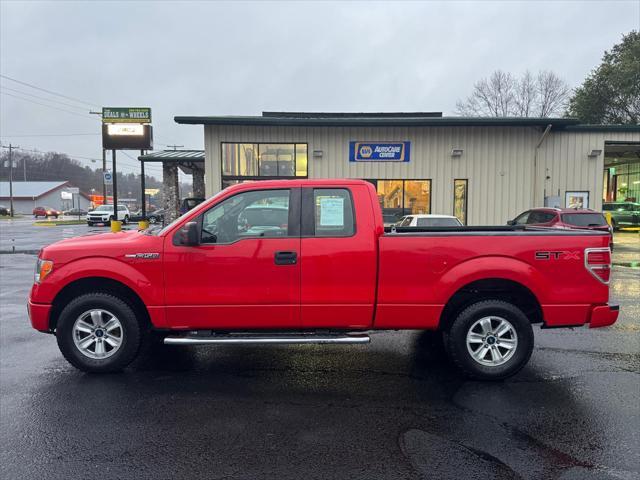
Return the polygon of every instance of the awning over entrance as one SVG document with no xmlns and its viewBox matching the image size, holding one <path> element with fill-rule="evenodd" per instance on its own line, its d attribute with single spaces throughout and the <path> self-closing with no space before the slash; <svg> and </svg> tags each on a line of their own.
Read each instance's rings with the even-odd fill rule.
<svg viewBox="0 0 640 480">
<path fill-rule="evenodd" d="M 138 156 L 138 160 L 141 162 L 141 186 L 143 193 L 145 189 L 145 181 L 144 166 L 146 162 L 162 163 L 163 171 L 163 185 L 165 216 L 164 214 L 165 223 L 169 223 L 179 216 L 180 203 L 179 192 L 178 168 L 187 174 L 192 174 L 193 194 L 195 198 L 204 198 L 205 194 L 204 173 L 205 152 L 201 150 L 165 150 Z M 146 218 L 146 202 L 142 201 L 142 216 Z"/>
</svg>

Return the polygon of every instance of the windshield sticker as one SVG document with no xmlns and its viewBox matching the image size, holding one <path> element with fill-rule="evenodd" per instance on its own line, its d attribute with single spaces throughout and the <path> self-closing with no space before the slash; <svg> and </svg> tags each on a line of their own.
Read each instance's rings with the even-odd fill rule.
<svg viewBox="0 0 640 480">
<path fill-rule="evenodd" d="M 318 197 L 320 206 L 320 219 L 319 226 L 344 226 L 344 198 Z"/>
</svg>

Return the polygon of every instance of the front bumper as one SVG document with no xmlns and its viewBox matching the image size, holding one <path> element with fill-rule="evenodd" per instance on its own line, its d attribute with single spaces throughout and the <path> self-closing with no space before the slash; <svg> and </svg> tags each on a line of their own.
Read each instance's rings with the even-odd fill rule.
<svg viewBox="0 0 640 480">
<path fill-rule="evenodd" d="M 619 305 L 605 305 L 603 306 L 597 306 L 592 309 L 589 324 L 589 328 L 596 328 L 603 327 L 611 325 L 616 322 L 619 314 Z"/>
<path fill-rule="evenodd" d="M 50 332 L 49 323 L 50 313 L 51 309 L 51 305 L 47 304 L 37 304 L 29 300 L 28 303 L 27 308 L 32 327 L 37 330 L 44 332 Z"/>
</svg>

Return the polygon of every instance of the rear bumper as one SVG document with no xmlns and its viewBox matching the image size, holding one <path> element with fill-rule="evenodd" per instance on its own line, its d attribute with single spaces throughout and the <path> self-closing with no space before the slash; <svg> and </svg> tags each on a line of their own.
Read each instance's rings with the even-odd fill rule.
<svg viewBox="0 0 640 480">
<path fill-rule="evenodd" d="M 616 322 L 619 314 L 619 305 L 605 305 L 603 306 L 597 306 L 592 309 L 591 314 L 589 325 L 590 328 L 596 328 L 603 327 L 611 325 Z"/>
<path fill-rule="evenodd" d="M 544 318 L 544 328 L 551 328 L 574 327 L 589 324 L 590 328 L 595 328 L 607 326 L 613 324 L 617 319 L 619 312 L 619 307 L 615 305 L 568 304 L 566 305 L 543 305 L 542 307 Z"/>
<path fill-rule="evenodd" d="M 38 304 L 34 303 L 29 300 L 27 307 L 28 312 L 32 327 L 37 330 L 44 332 L 50 331 L 49 324 L 50 313 L 51 309 L 51 305 L 47 304 Z"/>
</svg>

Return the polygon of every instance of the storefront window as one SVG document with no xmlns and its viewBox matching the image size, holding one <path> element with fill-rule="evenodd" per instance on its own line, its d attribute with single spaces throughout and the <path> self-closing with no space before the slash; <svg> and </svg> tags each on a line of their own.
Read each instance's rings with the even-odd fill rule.
<svg viewBox="0 0 640 480">
<path fill-rule="evenodd" d="M 227 186 L 231 181 L 249 178 L 260 179 L 260 177 L 279 178 L 307 177 L 307 155 L 308 149 L 307 144 L 284 143 L 280 144 L 272 143 L 228 143 L 222 142 L 221 151 L 223 186 Z"/>
<path fill-rule="evenodd" d="M 307 174 L 308 154 L 308 149 L 307 144 L 296 144 L 295 149 L 295 175 L 298 177 L 306 177 L 308 173 Z"/>
<path fill-rule="evenodd" d="M 454 179 L 454 209 L 453 213 L 465 226 L 467 223 L 467 197 L 468 179 Z"/>
<path fill-rule="evenodd" d="M 367 180 L 376 186 L 378 197 L 383 214 L 384 223 L 388 225 L 395 223 L 403 216 L 413 214 L 425 214 L 430 213 L 431 200 L 430 193 L 431 180 Z"/>
<path fill-rule="evenodd" d="M 234 176 L 254 176 L 258 174 L 258 144 L 242 144 L 222 143 L 222 171 L 223 175 Z"/>
<path fill-rule="evenodd" d="M 424 180 L 408 180 L 404 182 L 404 215 L 413 214 L 425 214 L 429 213 L 430 207 L 430 181 Z"/>
</svg>

